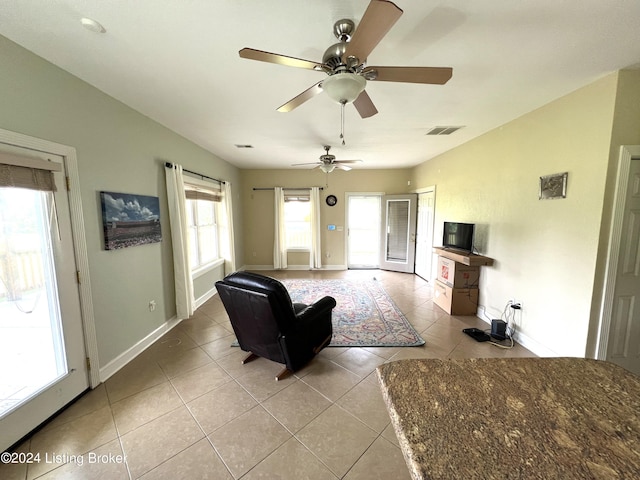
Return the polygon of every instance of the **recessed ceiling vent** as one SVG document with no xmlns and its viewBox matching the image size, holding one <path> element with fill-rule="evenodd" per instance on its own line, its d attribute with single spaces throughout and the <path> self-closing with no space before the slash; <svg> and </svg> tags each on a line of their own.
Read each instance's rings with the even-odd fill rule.
<svg viewBox="0 0 640 480">
<path fill-rule="evenodd" d="M 241 149 L 249 149 L 254 148 L 253 145 L 245 144 L 235 144 L 235 147 Z"/>
<path fill-rule="evenodd" d="M 426 135 L 434 136 L 441 135 L 449 135 L 453 133 L 462 128 L 464 127 L 462 126 L 438 126 L 433 128 L 426 133 Z"/>
</svg>

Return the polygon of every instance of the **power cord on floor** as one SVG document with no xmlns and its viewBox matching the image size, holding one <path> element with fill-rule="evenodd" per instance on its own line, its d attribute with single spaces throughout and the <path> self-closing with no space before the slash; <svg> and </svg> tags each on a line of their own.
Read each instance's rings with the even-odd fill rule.
<svg viewBox="0 0 640 480">
<path fill-rule="evenodd" d="M 496 347 L 504 349 L 510 349 L 514 347 L 514 343 L 513 336 L 515 335 L 517 327 L 516 315 L 516 311 L 521 310 L 521 304 L 512 302 L 510 299 L 506 304 L 501 315 L 501 320 L 506 323 L 506 335 L 504 340 L 511 342 L 507 345 L 499 343 L 493 339 L 486 342 Z M 484 333 L 491 334 L 491 329 L 486 329 Z M 492 318 L 487 320 L 492 321 Z"/>
</svg>

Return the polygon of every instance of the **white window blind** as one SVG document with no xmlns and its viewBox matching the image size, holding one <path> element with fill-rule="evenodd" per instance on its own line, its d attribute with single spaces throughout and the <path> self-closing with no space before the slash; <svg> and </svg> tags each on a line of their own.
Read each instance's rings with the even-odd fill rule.
<svg viewBox="0 0 640 480">
<path fill-rule="evenodd" d="M 42 191 L 54 191 L 56 190 L 53 172 L 62 170 L 62 166 L 58 163 L 31 157 L 27 157 L 3 152 L 0 152 L 0 187 L 9 187 L 24 188 Z"/>
</svg>

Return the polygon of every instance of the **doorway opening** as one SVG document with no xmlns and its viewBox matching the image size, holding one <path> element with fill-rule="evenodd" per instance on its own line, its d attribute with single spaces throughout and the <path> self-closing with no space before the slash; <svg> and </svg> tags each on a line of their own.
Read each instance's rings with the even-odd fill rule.
<svg viewBox="0 0 640 480">
<path fill-rule="evenodd" d="M 374 269 L 379 267 L 380 250 L 381 200 L 382 194 L 353 194 L 347 193 L 347 269 Z"/>
</svg>

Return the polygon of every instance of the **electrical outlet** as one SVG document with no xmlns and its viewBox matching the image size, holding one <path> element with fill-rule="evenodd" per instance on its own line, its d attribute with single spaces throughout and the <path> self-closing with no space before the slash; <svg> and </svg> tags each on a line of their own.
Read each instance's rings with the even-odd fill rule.
<svg viewBox="0 0 640 480">
<path fill-rule="evenodd" d="M 156 304 L 155 300 L 151 300 L 148 305 L 149 311 L 153 312 L 156 308 Z"/>
<path fill-rule="evenodd" d="M 510 299 L 512 300 L 509 300 L 510 306 L 512 309 L 517 310 L 522 310 L 522 302 L 518 301 L 514 299 Z"/>
</svg>

